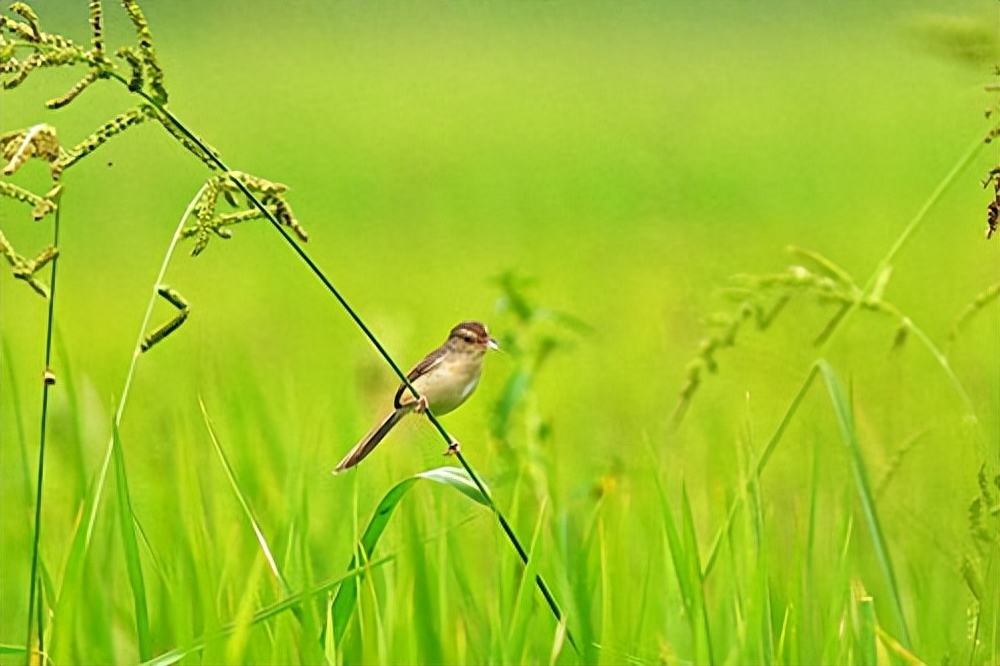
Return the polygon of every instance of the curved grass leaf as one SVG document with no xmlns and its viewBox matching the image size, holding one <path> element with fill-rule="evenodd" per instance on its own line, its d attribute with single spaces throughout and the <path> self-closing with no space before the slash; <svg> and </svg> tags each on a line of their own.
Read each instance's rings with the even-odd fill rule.
<svg viewBox="0 0 1000 666">
<path fill-rule="evenodd" d="M 405 495 L 416 482 L 423 479 L 449 486 L 474 501 L 490 509 L 489 499 L 484 496 L 464 470 L 453 467 L 441 467 L 416 474 L 398 483 L 389 490 L 378 505 L 362 536 L 360 547 L 361 557 L 369 559 L 393 512 Z M 341 586 L 334 599 L 331 611 L 334 640 L 339 644 L 343 639 L 347 624 L 355 606 L 358 594 L 358 581 L 352 580 Z M 348 569 L 354 569 L 357 564 L 357 555 L 351 559 Z"/>
<path fill-rule="evenodd" d="M 129 582 L 132 590 L 140 659 L 146 662 L 152 655 L 147 600 L 130 500 L 123 454 L 118 426 L 113 421 L 113 449 L 118 506 L 118 513 Z"/>
<path fill-rule="evenodd" d="M 278 566 L 261 528 L 226 456 L 209 417 L 204 401 L 199 395 L 199 404 L 208 433 L 226 476 L 247 520 L 250 524 L 258 543 L 272 573 L 280 583 L 285 594 L 290 594 L 290 588 L 284 575 Z"/>
<path fill-rule="evenodd" d="M 826 360 L 820 360 L 816 363 L 823 376 L 832 402 L 842 438 L 850 453 L 854 480 L 866 522 L 871 534 L 877 558 L 892 599 L 895 619 L 901 633 L 902 645 L 909 650 L 911 643 L 897 583 L 888 548 L 877 514 L 875 501 L 857 437 L 853 415 L 849 399 L 840 378 Z"/>
</svg>

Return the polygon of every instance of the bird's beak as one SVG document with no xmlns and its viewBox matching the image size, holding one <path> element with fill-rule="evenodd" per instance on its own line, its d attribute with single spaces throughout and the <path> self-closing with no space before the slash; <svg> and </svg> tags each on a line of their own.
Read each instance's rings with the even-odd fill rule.
<svg viewBox="0 0 1000 666">
<path fill-rule="evenodd" d="M 500 347 L 497 341 L 493 338 L 489 336 L 487 343 L 487 349 L 499 350 Z"/>
</svg>

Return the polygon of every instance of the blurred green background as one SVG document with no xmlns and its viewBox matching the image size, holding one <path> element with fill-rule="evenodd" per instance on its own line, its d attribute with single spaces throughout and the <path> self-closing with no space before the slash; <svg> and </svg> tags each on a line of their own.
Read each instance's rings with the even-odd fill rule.
<svg viewBox="0 0 1000 666">
<path fill-rule="evenodd" d="M 175 113 L 241 170 L 291 185 L 290 202 L 311 236 L 306 248 L 404 367 L 414 363 L 460 319 L 483 318 L 498 335 L 531 335 L 494 307 L 500 293 L 492 278 L 508 270 L 536 278 L 532 300 L 585 321 L 591 333 L 572 334 L 541 370 L 518 419 L 541 418 L 551 430 L 534 452 L 520 430 L 502 445 L 490 433 L 491 413 L 517 360 L 494 354 L 475 399 L 445 421 L 528 541 L 545 503 L 539 568 L 571 608 L 570 625 L 603 646 L 595 660 L 697 661 L 662 532 L 656 481 L 676 500 L 685 483 L 703 548 L 722 525 L 752 450 L 758 455 L 816 356 L 813 340 L 833 310 L 795 299 L 768 331 L 744 333 L 696 395 L 681 429 L 670 431 L 669 416 L 710 313 L 732 308 L 717 292 L 732 274 L 782 271 L 793 261 L 785 246 L 814 248 L 865 282 L 877 262 L 960 156 L 985 132 L 992 58 L 965 64 L 934 52 L 933 26 L 979 26 L 995 54 L 995 8 L 984 1 L 947 3 L 959 23 L 935 17 L 942 3 L 340 3 L 335 2 L 145 2 Z M 202 397 L 236 471 L 296 590 L 344 571 L 357 530 L 389 487 L 407 475 L 442 463 L 435 433 L 417 420 L 399 429 L 354 475 L 332 478 L 328 472 L 387 406 L 396 382 L 364 337 L 267 224 L 254 221 L 192 260 L 182 245 L 165 279 L 193 304 L 182 329 L 141 359 L 121 429 L 134 511 L 148 538 L 147 566 L 157 653 L 175 646 L 279 593 L 258 570 L 259 550 L 220 471 L 197 404 Z M 853 319 L 828 358 L 851 388 L 871 476 L 885 485 L 878 502 L 920 659 L 961 661 L 969 655 L 963 558 L 973 551 L 966 518 L 980 465 L 997 457 L 1000 325 L 995 302 L 971 323 L 952 351 L 953 368 L 971 396 L 978 426 L 930 355 L 914 341 L 890 354 L 895 323 L 864 311 Z M 57 585 L 84 499 L 103 459 L 113 412 L 158 267 L 177 220 L 208 172 L 151 122 L 121 136 L 66 173 L 56 314 L 57 348 L 41 553 Z M 349 661 L 547 661 L 555 624 L 537 604 L 523 653 L 499 648 L 516 578 L 511 551 L 486 512 L 442 488 L 416 491 L 378 546 L 399 559 L 375 578 L 388 638 L 377 639 L 369 609 L 342 655 Z M 841 557 L 835 534 L 852 513 L 853 486 L 828 397 L 817 383 L 764 474 L 760 491 L 775 635 L 789 607 L 802 641 L 779 661 L 823 659 L 835 594 L 826 578 Z M 0 274 L 2 329 L 2 643 L 23 645 L 46 304 L 5 269 Z M 988 195 L 979 184 L 997 152 L 985 147 L 932 212 L 896 262 L 886 297 L 942 345 L 958 312 L 998 276 L 997 244 L 982 241 Z M 51 638 L 62 661 L 135 660 L 131 605 L 112 507 L 103 510 L 90 563 L 95 577 L 74 593 L 85 614 Z M 2 96 L 2 131 L 49 121 L 68 146 L 135 101 L 117 84 L 96 85 L 63 111 L 45 111 L 41 104 L 74 83 L 81 72 L 44 71 Z M 707 582 L 716 661 L 755 661 L 737 601 L 745 584 L 735 564 Z M 257 662 L 303 658 L 295 623 L 289 622 L 204 657 Z M 0 200 L 4 233 L 23 254 L 34 254 L 50 240 L 51 220 L 32 224 L 23 205 Z M 880 618 L 890 613 L 859 516 L 847 569 L 873 593 Z M 38 2 L 44 28 L 86 41 L 86 3 Z M 135 37 L 117 6 L 108 6 L 109 43 L 131 43 Z M 440 645 L 406 637 L 414 615 L 430 614 Z M 48 188 L 45 166 L 33 163 L 14 179 L 37 192 Z M 814 568 L 801 564 L 811 512 L 819 526 Z M 599 526 L 601 547 L 567 537 Z M 435 591 L 408 604 L 416 580 Z M 458 592 L 453 576 L 475 580 L 472 591 Z M 528 481 L 540 470 L 548 485 L 542 494 Z M 173 315 L 161 301 L 154 322 Z"/>
</svg>

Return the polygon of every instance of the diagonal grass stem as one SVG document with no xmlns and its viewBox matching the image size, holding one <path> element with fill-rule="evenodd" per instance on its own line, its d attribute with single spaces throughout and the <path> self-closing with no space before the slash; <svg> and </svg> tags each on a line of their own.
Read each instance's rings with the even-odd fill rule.
<svg viewBox="0 0 1000 666">
<path fill-rule="evenodd" d="M 861 306 L 866 298 L 872 293 L 885 270 L 925 220 L 928 214 L 959 176 L 970 164 L 985 144 L 981 137 L 977 137 L 975 143 L 968 148 L 941 181 L 874 268 L 859 297 L 848 304 L 845 311 L 830 326 L 805 377 L 768 441 L 757 465 L 756 474 L 761 475 L 791 421 L 820 371 L 819 361 L 825 358 L 844 325 Z M 738 495 L 733 501 L 728 512 L 726 522 L 719 530 L 707 558 L 707 564 L 703 576 L 708 577 L 715 562 L 722 535 L 729 530 L 743 495 Z M 967 404 L 966 396 L 958 383 L 960 394 Z M 945 363 L 945 368 L 951 377 L 950 369 Z M 936 349 L 930 346 L 933 354 Z M 922 338 L 923 343 L 929 342 Z"/>
<path fill-rule="evenodd" d="M 285 228 L 246 185 L 231 175 L 231 169 L 169 110 L 161 103 L 141 90 L 133 91 L 158 110 L 218 168 L 229 175 L 230 179 L 247 198 L 268 220 L 286 242 L 340 304 L 415 398 L 419 399 L 420 395 L 410 382 L 404 372 L 370 329 L 319 267 L 292 237 Z M 524 564 L 528 564 L 528 554 L 472 467 L 459 451 L 457 458 L 482 494 L 486 497 L 504 532 Z M 548 587 L 540 575 L 536 575 L 535 581 L 557 621 L 562 621 L 563 613 Z M 423 412 L 449 445 L 454 441 L 429 408 Z M 574 650 L 579 651 L 571 633 L 567 627 L 566 636 Z M 112 71 L 111 77 L 126 85 L 128 81 Z"/>
<path fill-rule="evenodd" d="M 40 427 L 33 537 L 29 585 L 29 595 L 27 631 L 27 659 L 30 664 L 36 593 L 39 587 L 38 573 L 44 470 L 45 460 L 48 407 L 50 388 L 55 383 L 55 378 L 50 369 L 54 323 L 54 315 L 57 281 L 58 253 L 52 262 L 47 314 L 42 403 L 40 419 Z M 61 199 L 57 193 L 54 219 L 53 246 L 58 252 L 61 210 Z M 44 630 L 41 618 L 41 600 L 39 600 L 39 615 L 37 639 L 38 653 L 44 654 L 43 634 Z"/>
</svg>

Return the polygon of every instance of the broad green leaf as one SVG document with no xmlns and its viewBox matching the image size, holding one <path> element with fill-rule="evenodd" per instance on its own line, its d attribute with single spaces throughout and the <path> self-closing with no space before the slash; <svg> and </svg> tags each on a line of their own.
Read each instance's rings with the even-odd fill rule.
<svg viewBox="0 0 1000 666">
<path fill-rule="evenodd" d="M 378 505 L 361 538 L 360 549 L 361 556 L 366 559 L 370 558 L 395 509 L 406 494 L 416 482 L 422 479 L 436 482 L 450 487 L 483 506 L 490 507 L 489 499 L 484 497 L 472 480 L 464 470 L 453 467 L 441 467 L 416 474 L 398 483 L 389 490 Z M 340 587 L 333 602 L 332 611 L 332 621 L 335 639 L 338 644 L 342 641 L 348 622 L 356 604 L 358 592 L 358 581 L 352 581 Z M 351 558 L 348 568 L 353 569 L 357 564 L 357 556 Z"/>
</svg>

